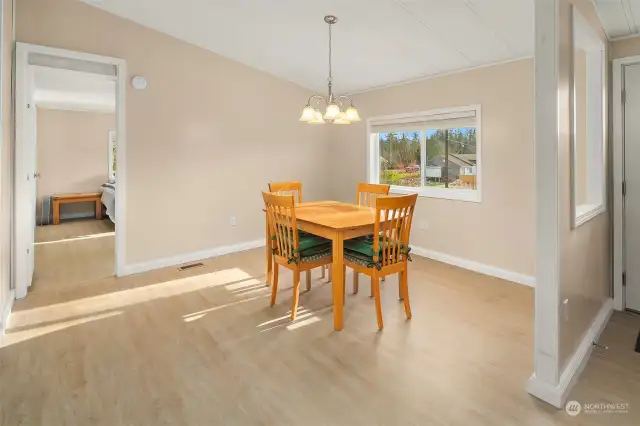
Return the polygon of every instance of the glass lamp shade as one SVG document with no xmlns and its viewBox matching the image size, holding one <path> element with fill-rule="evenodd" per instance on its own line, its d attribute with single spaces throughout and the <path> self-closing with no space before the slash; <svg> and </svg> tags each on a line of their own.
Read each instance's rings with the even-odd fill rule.
<svg viewBox="0 0 640 426">
<path fill-rule="evenodd" d="M 345 113 L 347 121 L 348 120 L 351 122 L 356 122 L 361 121 L 360 117 L 359 116 L 358 111 L 354 106 L 350 106 Z"/>
<path fill-rule="evenodd" d="M 309 124 L 324 124 L 325 122 L 325 120 L 324 120 L 321 112 L 317 109 L 315 110 L 314 111 L 314 118 L 308 121 Z"/>
<path fill-rule="evenodd" d="M 346 114 L 344 113 L 340 113 L 337 118 L 332 122 L 335 124 L 350 124 L 350 122 L 347 118 Z"/>
<path fill-rule="evenodd" d="M 337 119 L 340 113 L 340 108 L 337 104 L 333 103 L 332 103 L 327 106 L 327 108 L 324 117 L 325 120 L 332 120 Z"/>
<path fill-rule="evenodd" d="M 315 119 L 316 113 L 316 112 L 312 107 L 308 106 L 306 106 L 303 110 L 300 118 L 299 121 L 306 122 L 310 122 L 310 121 Z"/>
</svg>

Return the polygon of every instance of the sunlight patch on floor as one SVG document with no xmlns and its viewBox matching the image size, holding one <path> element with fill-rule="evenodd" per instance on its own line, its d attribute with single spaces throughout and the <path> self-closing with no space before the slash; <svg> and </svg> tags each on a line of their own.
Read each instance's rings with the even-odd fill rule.
<svg viewBox="0 0 640 426">
<path fill-rule="evenodd" d="M 315 312 L 301 306 L 299 306 L 297 312 L 296 318 L 293 322 L 291 319 L 291 310 L 286 315 L 270 320 L 264 322 L 258 325 L 256 328 L 261 328 L 260 333 L 265 332 L 285 327 L 288 330 L 293 330 L 321 321 L 321 318 L 315 315 Z"/>
<path fill-rule="evenodd" d="M 2 337 L 1 347 L 6 347 L 54 332 L 79 325 L 119 315 L 123 313 L 123 311 L 113 311 L 62 322 L 42 326 L 13 332 L 9 331 Z"/>
<path fill-rule="evenodd" d="M 197 320 L 202 318 L 209 313 L 217 311 L 228 307 L 233 306 L 268 297 L 268 295 L 264 295 L 260 296 L 257 296 L 217 306 L 204 310 L 185 315 L 183 317 L 184 322 L 189 322 Z"/>
<path fill-rule="evenodd" d="M 110 310 L 123 308 L 159 299 L 172 297 L 186 293 L 213 287 L 221 287 L 241 282 L 251 285 L 261 282 L 239 268 L 232 268 L 224 270 L 163 282 L 91 297 L 14 312 L 10 319 L 10 327 L 22 327 L 57 321 L 61 321 L 71 317 L 90 315 Z"/>
<path fill-rule="evenodd" d="M 76 241 L 83 240 L 87 240 L 91 239 L 108 237 L 115 236 L 115 232 L 108 232 L 106 233 L 94 234 L 86 235 L 75 237 L 65 239 L 50 241 L 35 242 L 34 246 L 45 245 Z"/>
</svg>

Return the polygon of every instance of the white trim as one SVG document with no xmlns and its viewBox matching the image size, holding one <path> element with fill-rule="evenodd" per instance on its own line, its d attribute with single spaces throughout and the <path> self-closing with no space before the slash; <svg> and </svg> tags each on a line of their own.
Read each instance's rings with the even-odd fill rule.
<svg viewBox="0 0 640 426">
<path fill-rule="evenodd" d="M 640 37 L 640 34 L 636 33 L 632 34 L 630 34 L 623 36 L 619 36 L 611 38 L 609 38 L 610 43 L 611 42 L 614 42 L 619 41 L 626 40 L 638 37 Z"/>
<path fill-rule="evenodd" d="M 349 96 L 352 96 L 372 91 L 380 90 L 394 87 L 428 80 L 457 74 L 481 69 L 496 66 L 503 65 L 528 59 L 533 59 L 535 56 L 528 55 L 511 59 L 473 66 L 458 69 L 425 76 L 388 84 L 355 91 L 345 94 Z"/>
<path fill-rule="evenodd" d="M 480 273 L 509 281 L 531 287 L 535 287 L 535 277 L 489 265 L 484 264 L 474 261 L 461 258 L 412 245 L 411 254 L 427 258 L 459 267 Z"/>
<path fill-rule="evenodd" d="M 417 194 L 421 197 L 435 198 L 467 202 L 473 202 L 477 203 L 481 202 L 481 197 L 479 191 L 479 187 L 477 190 L 467 189 L 443 188 L 419 187 L 414 187 L 416 188 L 391 185 L 390 189 L 390 193 L 399 194 Z"/>
<path fill-rule="evenodd" d="M 249 241 L 232 245 L 218 247 L 201 251 L 165 258 L 124 266 L 122 275 L 126 275 L 135 274 L 157 269 L 174 266 L 224 255 L 248 250 L 266 246 L 264 238 L 257 240 Z"/>
<path fill-rule="evenodd" d="M 367 183 L 379 183 L 380 172 L 379 167 L 379 145 L 378 138 L 374 137 L 373 126 L 379 124 L 400 123 L 422 118 L 428 119 L 428 117 L 474 111 L 476 122 L 475 126 L 476 132 L 476 189 L 431 188 L 423 186 L 415 188 L 391 185 L 390 193 L 400 194 L 417 194 L 421 197 L 435 198 L 459 201 L 480 203 L 482 198 L 482 107 L 479 103 L 470 105 L 444 108 L 430 110 L 369 117 L 366 121 L 366 163 Z M 424 148 L 424 139 L 421 132 L 421 158 L 426 159 L 426 154 Z M 427 161 L 421 163 L 423 168 Z"/>
<path fill-rule="evenodd" d="M 117 155 L 118 173 L 118 189 L 116 193 L 116 239 L 115 245 L 116 253 L 116 262 L 115 269 L 118 276 L 123 275 L 126 256 L 126 164 L 126 130 L 125 115 L 127 81 L 126 62 L 121 59 L 43 46 L 24 43 L 16 43 L 16 71 L 17 81 L 24 86 L 25 82 L 24 77 L 29 68 L 28 59 L 29 54 L 36 53 L 58 57 L 108 64 L 116 66 L 116 106 Z M 27 284 L 23 278 L 15 277 L 16 298 L 21 298 L 27 295 Z M 14 259 L 14 266 L 17 272 L 22 268 L 24 257 L 17 255 Z M 16 243 L 16 247 L 20 247 L 17 241 L 17 233 L 13 234 L 13 239 Z M 16 109 L 27 107 L 24 103 L 16 105 Z M 15 204 L 14 202 L 13 214 L 15 219 Z M 16 136 L 16 145 L 19 145 L 17 134 Z M 18 186 L 15 186 L 15 191 L 18 191 Z M 19 122 L 15 126 L 19 128 Z"/>
<path fill-rule="evenodd" d="M 596 205 L 585 205 L 575 206 L 574 223 L 574 229 L 603 213 L 606 211 L 606 207 L 604 204 Z"/>
<path fill-rule="evenodd" d="M 561 376 L 558 384 L 554 387 L 545 381 L 538 380 L 534 373 L 530 378 L 527 384 L 527 391 L 534 396 L 556 407 L 561 408 L 563 407 L 573 387 L 588 361 L 593 347 L 593 342 L 596 342 L 606 326 L 613 311 L 613 300 L 609 298 L 605 301 L 591 325 L 583 337 L 581 342 L 567 364 Z"/>
<path fill-rule="evenodd" d="M 568 60 L 559 56 L 561 20 L 566 16 L 561 11 L 559 0 L 534 2 L 535 40 L 535 70 L 534 74 L 535 86 L 535 138 L 534 151 L 536 207 L 536 283 L 534 315 L 534 358 L 533 367 L 535 375 L 546 383 L 554 384 L 558 381 L 559 327 L 559 289 L 560 255 L 558 162 L 559 118 L 559 60 Z"/>
<path fill-rule="evenodd" d="M 607 166 L 606 137 L 606 104 L 608 100 L 606 96 L 606 72 L 605 45 L 577 8 L 571 7 L 571 34 L 570 49 L 572 53 L 569 59 L 570 69 L 569 73 L 570 125 L 570 201 L 572 229 L 576 228 L 606 211 L 607 183 L 606 172 Z M 587 66 L 586 81 L 587 87 L 586 100 L 590 99 L 590 93 L 599 92 L 601 97 L 599 105 L 587 102 L 586 115 L 587 183 L 587 195 L 588 203 L 577 205 L 576 189 L 577 155 L 577 121 L 575 67 L 576 40 L 586 39 L 590 49 L 585 50 L 587 57 Z M 599 69 L 595 79 L 591 71 L 593 62 Z M 594 112 L 599 116 L 600 120 L 590 120 Z"/>
<path fill-rule="evenodd" d="M 612 97 L 612 105 L 613 111 L 612 124 L 613 136 L 612 140 L 613 184 L 613 235 L 614 303 L 614 309 L 623 311 L 626 307 L 624 288 L 622 284 L 622 276 L 625 269 L 624 240 L 624 217 L 623 198 L 621 189 L 624 178 L 624 114 L 622 100 L 622 95 L 624 87 L 623 72 L 626 65 L 640 64 L 640 56 L 632 56 L 613 60 L 612 67 L 613 86 Z"/>
<path fill-rule="evenodd" d="M 0 318 L 0 338 L 5 334 L 15 298 L 14 290 L 12 288 L 7 294 L 8 298 L 5 302 L 5 305 Z"/>
</svg>

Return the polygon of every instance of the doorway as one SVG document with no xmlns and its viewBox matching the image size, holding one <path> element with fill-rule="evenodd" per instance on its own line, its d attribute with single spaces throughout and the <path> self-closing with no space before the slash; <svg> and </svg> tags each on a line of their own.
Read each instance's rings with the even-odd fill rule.
<svg viewBox="0 0 640 426">
<path fill-rule="evenodd" d="M 14 280 L 17 298 L 25 297 L 36 276 L 52 282 L 54 276 L 60 284 L 80 282 L 111 275 L 120 275 L 124 264 L 125 194 L 126 182 L 124 104 L 125 98 L 125 62 L 118 59 L 21 43 L 16 44 L 16 97 L 15 234 Z"/>
<path fill-rule="evenodd" d="M 614 184 L 617 189 L 614 192 L 614 301 L 616 309 L 633 311 L 640 314 L 640 263 L 635 260 L 635 255 L 640 252 L 640 119 L 640 56 L 613 60 L 614 78 L 614 113 L 613 166 Z"/>
</svg>

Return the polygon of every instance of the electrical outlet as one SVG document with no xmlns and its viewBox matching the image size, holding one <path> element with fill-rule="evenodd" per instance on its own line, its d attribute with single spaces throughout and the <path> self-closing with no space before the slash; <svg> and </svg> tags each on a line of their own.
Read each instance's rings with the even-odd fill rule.
<svg viewBox="0 0 640 426">
<path fill-rule="evenodd" d="M 420 221 L 418 227 L 420 230 L 427 231 L 429 230 L 429 225 L 428 221 L 424 220 L 422 221 Z"/>
<path fill-rule="evenodd" d="M 230 219 L 230 225 L 233 227 L 237 226 L 236 225 L 236 218 L 235 216 L 231 216 Z"/>
</svg>

